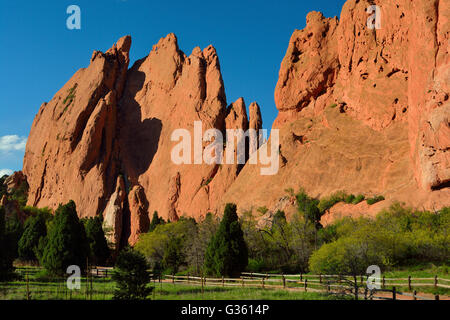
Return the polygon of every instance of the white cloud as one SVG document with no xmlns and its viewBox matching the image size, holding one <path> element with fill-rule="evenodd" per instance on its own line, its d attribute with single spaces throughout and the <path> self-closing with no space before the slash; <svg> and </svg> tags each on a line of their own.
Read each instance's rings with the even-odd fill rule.
<svg viewBox="0 0 450 320">
<path fill-rule="evenodd" d="M 4 175 L 8 175 L 8 176 L 12 174 L 13 172 L 12 170 L 8 169 L 0 169 L 0 178 L 4 176 Z"/>
<path fill-rule="evenodd" d="M 8 135 L 0 137 L 0 152 L 4 153 L 8 153 L 12 151 L 24 151 L 25 149 L 26 144 L 27 140 L 27 137 L 20 136 L 16 135 Z"/>
</svg>

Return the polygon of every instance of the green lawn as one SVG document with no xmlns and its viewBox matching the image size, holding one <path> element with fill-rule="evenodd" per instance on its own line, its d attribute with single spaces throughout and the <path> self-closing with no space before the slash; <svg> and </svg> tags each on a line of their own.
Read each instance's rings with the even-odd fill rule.
<svg viewBox="0 0 450 320">
<path fill-rule="evenodd" d="M 49 279 L 42 275 L 39 268 L 33 267 L 17 268 L 20 278 L 14 281 L 0 283 L 0 300 L 15 300 L 27 299 L 27 287 L 26 274 L 28 274 L 28 291 L 31 299 L 36 300 L 86 299 L 99 300 L 109 300 L 113 298 L 115 285 L 111 278 L 92 278 L 92 290 L 87 292 L 87 279 L 83 277 L 81 283 L 81 290 L 67 290 L 66 278 Z M 203 291 L 199 285 L 185 284 L 173 284 L 169 282 L 157 283 L 151 283 L 155 288 L 151 296 L 152 299 L 173 300 L 277 300 L 327 300 L 344 298 L 334 295 L 328 295 L 324 293 L 306 292 L 292 290 L 252 288 L 232 287 L 223 287 L 219 285 L 206 285 Z M 414 278 L 433 278 L 436 274 L 439 278 L 450 279 L 448 266 L 435 266 L 430 264 L 410 268 L 390 271 L 382 273 L 386 279 L 395 278 L 406 278 L 410 276 Z M 434 286 L 422 287 L 415 287 L 413 280 L 412 290 L 419 292 L 443 295 L 450 295 L 450 289 L 442 288 L 434 288 Z M 398 291 L 408 292 L 407 280 L 398 281 L 402 286 L 396 286 Z M 312 282 L 308 282 L 309 288 L 318 286 Z M 300 284 L 288 283 L 289 287 L 301 286 Z M 387 290 L 392 288 L 387 279 L 386 284 Z M 441 282 L 450 286 L 450 283 Z M 430 280 L 421 282 L 433 282 Z"/>
<path fill-rule="evenodd" d="M 56 279 L 45 279 L 36 267 L 26 267 L 17 270 L 21 278 L 15 281 L 6 282 L 0 283 L 0 300 L 21 300 L 27 298 L 27 286 L 26 275 L 28 272 L 28 291 L 32 300 L 61 300 L 74 299 L 110 300 L 113 296 L 115 285 L 111 278 L 92 278 L 92 294 L 88 289 L 88 295 L 86 289 L 88 285 L 87 279 L 83 277 L 81 283 L 81 290 L 67 290 L 66 279 L 62 278 Z M 200 286 L 196 285 L 174 284 L 167 282 L 160 283 L 156 282 L 151 284 L 154 288 L 151 298 L 157 300 L 261 300 L 317 300 L 342 299 L 342 297 L 312 292 L 302 292 L 287 290 L 215 286 L 209 285 L 204 288 L 203 293 Z"/>
</svg>

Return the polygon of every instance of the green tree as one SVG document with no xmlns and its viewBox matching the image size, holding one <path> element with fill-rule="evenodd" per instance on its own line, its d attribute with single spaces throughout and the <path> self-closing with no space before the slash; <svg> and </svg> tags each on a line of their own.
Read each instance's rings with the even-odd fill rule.
<svg viewBox="0 0 450 320">
<path fill-rule="evenodd" d="M 114 299 L 121 300 L 142 300 L 147 298 L 152 292 L 153 288 L 148 286 L 150 279 L 149 266 L 144 256 L 140 253 L 129 248 L 127 248 L 120 252 L 117 260 L 112 278 L 116 283 L 116 289 L 114 295 Z"/>
<path fill-rule="evenodd" d="M 149 228 L 149 232 L 150 232 L 154 231 L 157 226 L 161 224 L 165 224 L 165 222 L 163 218 L 158 216 L 158 212 L 156 211 L 154 211 L 153 215 Z"/>
<path fill-rule="evenodd" d="M 56 274 L 64 274 L 68 266 L 73 265 L 77 265 L 82 268 L 86 266 L 89 250 L 84 227 L 78 218 L 75 203 L 71 200 L 68 204 L 59 206 L 50 225 L 43 253 L 41 257 L 41 264 L 50 272 Z"/>
<path fill-rule="evenodd" d="M 178 271 L 180 266 L 185 262 L 185 258 L 183 250 L 183 239 L 179 237 L 175 237 L 170 239 L 166 248 L 165 247 L 164 255 L 162 261 L 163 266 L 164 266 L 166 271 L 172 274 L 176 274 Z"/>
<path fill-rule="evenodd" d="M 90 261 L 95 264 L 104 265 L 107 261 L 110 256 L 110 252 L 103 228 L 102 227 L 102 217 L 97 216 L 89 219 L 84 219 L 84 225 L 86 233 L 87 240 L 89 245 Z"/>
<path fill-rule="evenodd" d="M 4 207 L 0 206 L 0 281 L 7 280 L 10 278 L 13 273 L 14 268 L 13 267 L 13 262 L 14 258 L 12 253 L 10 249 L 8 236 L 6 230 L 6 220 Z"/>
<path fill-rule="evenodd" d="M 24 227 L 24 231 L 19 241 L 18 246 L 18 250 L 19 258 L 29 261 L 32 260 L 36 260 L 37 258 L 36 252 L 40 239 L 47 235 L 47 229 L 46 222 L 50 219 L 48 211 L 43 211 L 34 216 L 30 216 L 25 222 Z"/>
<path fill-rule="evenodd" d="M 19 218 L 17 212 L 13 212 L 8 216 L 6 218 L 6 238 L 8 249 L 13 260 L 18 257 L 18 243 L 23 233 L 23 227 L 22 223 Z"/>
<path fill-rule="evenodd" d="M 6 179 L 9 176 L 5 175 L 1 177 L 0 178 L 0 201 L 1 199 L 4 195 L 7 195 L 7 188 L 5 184 L 4 183 Z"/>
<path fill-rule="evenodd" d="M 212 274 L 218 276 L 226 276 L 235 277 L 239 276 L 242 271 L 244 271 L 248 264 L 248 250 L 240 224 L 238 220 L 237 209 L 235 204 L 228 203 L 225 208 L 223 217 L 218 230 L 211 240 L 207 248 L 205 256 L 205 270 L 208 274 Z"/>
</svg>

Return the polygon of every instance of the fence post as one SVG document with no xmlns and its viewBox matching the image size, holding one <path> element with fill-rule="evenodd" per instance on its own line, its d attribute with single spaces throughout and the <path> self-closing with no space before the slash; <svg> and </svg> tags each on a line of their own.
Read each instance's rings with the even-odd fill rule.
<svg viewBox="0 0 450 320">
<path fill-rule="evenodd" d="M 265 286 L 264 281 L 264 276 L 262 279 L 262 287 L 264 290 Z"/>
<path fill-rule="evenodd" d="M 241 279 L 242 283 L 242 287 L 246 287 L 245 286 L 244 278 Z"/>
<path fill-rule="evenodd" d="M 284 275 L 282 275 L 283 287 L 284 288 L 286 288 L 286 280 Z"/>
<path fill-rule="evenodd" d="M 408 276 L 408 287 L 411 292 L 412 287 L 411 289 L 411 276 Z"/>
<path fill-rule="evenodd" d="M 30 300 L 29 282 L 29 280 L 28 269 L 26 272 L 26 282 L 27 296 L 27 300 Z"/>
<path fill-rule="evenodd" d="M 222 285 L 224 288 L 225 284 L 224 275 L 223 277 L 222 275 Z"/>
<path fill-rule="evenodd" d="M 413 300 L 417 300 L 416 294 L 417 296 L 417 292 L 415 289 L 413 292 Z"/>
<path fill-rule="evenodd" d="M 367 300 L 368 289 L 366 286 L 364 289 L 364 300 Z"/>
<path fill-rule="evenodd" d="M 436 274 L 434 281 L 434 287 L 436 288 L 438 284 L 438 277 Z"/>
<path fill-rule="evenodd" d="M 362 274 L 360 278 L 361 284 L 362 285 L 364 285 L 364 281 L 363 276 Z"/>
<path fill-rule="evenodd" d="M 175 276 L 176 275 L 172 274 L 172 282 L 174 285 L 175 281 Z"/>
<path fill-rule="evenodd" d="M 322 283 L 322 276 L 323 275 L 319 274 L 319 282 Z"/>
<path fill-rule="evenodd" d="M 300 273 L 300 282 L 304 281 L 303 280 L 302 277 L 302 273 Z"/>
<path fill-rule="evenodd" d="M 308 279 L 305 279 L 304 285 L 304 289 L 306 293 L 307 291 L 307 285 Z"/>
<path fill-rule="evenodd" d="M 392 293 L 393 291 L 393 300 L 396 300 L 396 288 L 394 285 L 393 289 Z"/>
<path fill-rule="evenodd" d="M 438 301 L 439 301 L 439 295 L 435 295 L 435 300 Z"/>
<path fill-rule="evenodd" d="M 190 283 L 189 274 L 188 272 L 187 277 L 187 283 L 189 284 Z"/>
<path fill-rule="evenodd" d="M 383 274 L 382 283 L 382 287 L 384 290 L 385 286 L 385 277 Z"/>
<path fill-rule="evenodd" d="M 202 292 L 203 295 L 204 292 L 204 277 L 201 277 Z"/>
</svg>

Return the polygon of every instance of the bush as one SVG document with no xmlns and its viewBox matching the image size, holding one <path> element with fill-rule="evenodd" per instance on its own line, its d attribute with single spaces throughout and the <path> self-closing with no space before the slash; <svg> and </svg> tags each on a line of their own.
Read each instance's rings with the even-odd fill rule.
<svg viewBox="0 0 450 320">
<path fill-rule="evenodd" d="M 218 230 L 211 240 L 207 248 L 205 256 L 205 270 L 207 274 L 219 276 L 239 277 L 241 272 L 245 270 L 248 264 L 248 250 L 237 214 L 237 209 L 235 204 L 228 203 L 225 208 L 224 214 Z"/>
<path fill-rule="evenodd" d="M 318 205 L 319 210 L 322 214 L 324 213 L 336 204 L 340 202 L 344 202 L 345 200 L 348 196 L 344 191 L 339 191 L 332 194 L 328 197 L 321 199 Z"/>
<path fill-rule="evenodd" d="M 323 245 L 320 249 L 314 252 L 311 257 L 309 263 L 311 272 L 319 274 L 361 275 L 365 274 L 368 266 L 373 265 L 377 265 L 381 266 L 383 260 L 378 251 L 363 239 L 359 239 L 355 237 L 345 237 L 331 243 Z"/>
<path fill-rule="evenodd" d="M 358 204 L 364 200 L 365 198 L 365 196 L 361 194 L 360 194 L 354 198 L 352 202 L 352 204 L 356 205 L 357 204 Z"/>
<path fill-rule="evenodd" d="M 353 202 L 355 199 L 356 198 L 355 195 L 351 194 L 352 195 L 347 195 L 344 200 L 344 201 L 346 204 L 350 204 L 353 203 Z"/>
<path fill-rule="evenodd" d="M 146 299 L 152 292 L 153 288 L 149 287 L 150 279 L 149 266 L 144 256 L 140 253 L 131 249 L 126 249 L 121 251 L 117 260 L 112 278 L 116 283 L 116 289 L 114 293 L 114 299 L 121 300 L 141 300 Z"/>
<path fill-rule="evenodd" d="M 372 198 L 369 198 L 366 200 L 367 204 L 372 205 L 378 202 L 385 200 L 386 199 L 382 196 L 376 196 Z"/>
</svg>

